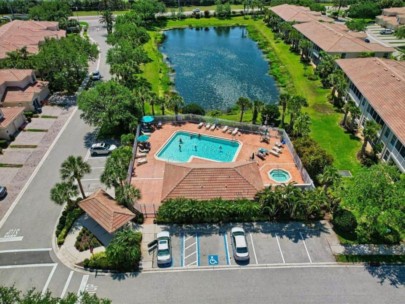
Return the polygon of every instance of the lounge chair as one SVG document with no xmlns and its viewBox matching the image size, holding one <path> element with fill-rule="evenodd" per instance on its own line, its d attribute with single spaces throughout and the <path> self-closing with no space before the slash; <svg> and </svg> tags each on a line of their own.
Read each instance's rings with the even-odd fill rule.
<svg viewBox="0 0 405 304">
<path fill-rule="evenodd" d="M 279 157 L 279 153 L 273 150 L 269 150 L 269 153 L 273 154 L 275 156 Z"/>
<path fill-rule="evenodd" d="M 225 126 L 222 128 L 222 132 L 225 133 L 226 133 L 227 129 L 228 131 L 228 126 Z"/>
<path fill-rule="evenodd" d="M 264 148 L 259 148 L 258 151 L 263 154 L 269 154 L 269 150 Z"/>
<path fill-rule="evenodd" d="M 143 158 L 147 156 L 147 153 L 145 152 L 141 153 L 137 153 L 136 155 L 136 158 Z"/>
<path fill-rule="evenodd" d="M 229 128 L 227 133 L 230 134 L 232 133 L 234 129 L 230 128 Z"/>
<path fill-rule="evenodd" d="M 283 144 L 279 142 L 276 142 L 275 145 L 276 146 L 279 148 L 282 148 L 283 146 Z"/>
<path fill-rule="evenodd" d="M 144 154 L 149 152 L 149 149 L 143 148 L 145 149 L 140 149 L 138 150 L 139 152 Z"/>
<path fill-rule="evenodd" d="M 210 123 L 207 123 L 205 126 L 207 130 L 211 127 Z"/>
<path fill-rule="evenodd" d="M 270 143 L 270 138 L 267 136 L 262 136 L 260 142 Z"/>
<path fill-rule="evenodd" d="M 234 136 L 237 135 L 238 131 L 238 128 L 235 128 L 232 132 L 231 134 Z"/>
<path fill-rule="evenodd" d="M 279 148 L 274 146 L 273 145 L 272 150 L 278 152 L 276 153 L 280 153 L 283 151 Z"/>
<path fill-rule="evenodd" d="M 212 131 L 214 131 L 216 128 L 216 124 L 213 124 L 210 129 Z"/>
<path fill-rule="evenodd" d="M 204 122 L 200 122 L 198 125 L 198 129 L 200 129 L 204 126 Z"/>
<path fill-rule="evenodd" d="M 147 159 L 145 158 L 141 158 L 137 160 L 137 164 L 138 166 L 143 164 L 147 163 Z"/>
<path fill-rule="evenodd" d="M 143 135 L 151 136 L 152 133 L 150 132 L 145 131 L 141 131 Z"/>
<path fill-rule="evenodd" d="M 157 129 L 161 129 L 163 124 L 162 123 L 160 120 L 156 126 Z"/>
<path fill-rule="evenodd" d="M 257 155 L 256 156 L 262 160 L 265 160 L 265 155 L 259 152 L 255 154 Z"/>
</svg>

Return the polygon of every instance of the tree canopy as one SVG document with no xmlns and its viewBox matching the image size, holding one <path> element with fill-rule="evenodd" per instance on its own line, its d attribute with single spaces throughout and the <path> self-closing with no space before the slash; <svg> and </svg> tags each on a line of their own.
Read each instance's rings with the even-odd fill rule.
<svg viewBox="0 0 405 304">
<path fill-rule="evenodd" d="M 405 175 L 400 173 L 397 168 L 386 165 L 380 164 L 368 168 L 364 168 L 354 176 L 352 180 L 346 184 L 342 191 L 341 195 L 343 200 L 344 206 L 355 213 L 357 218 L 358 226 L 356 230 L 359 240 L 363 242 L 373 242 L 384 241 L 382 242 L 399 241 L 393 236 L 397 231 L 405 232 Z"/>
<path fill-rule="evenodd" d="M 72 15 L 71 9 L 68 3 L 64 1 L 56 0 L 50 0 L 46 1 L 42 1 L 37 4 L 29 9 L 29 15 L 30 19 L 42 21 L 60 21 L 63 19 L 68 19 L 68 17 Z"/>
<path fill-rule="evenodd" d="M 97 84 L 95 87 L 81 93 L 78 98 L 78 102 L 79 108 L 84 112 L 80 115 L 87 123 L 99 127 L 101 135 L 114 135 L 118 136 L 133 131 L 141 115 L 138 103 L 132 92 L 124 86 L 114 81 L 108 81 Z"/>
</svg>

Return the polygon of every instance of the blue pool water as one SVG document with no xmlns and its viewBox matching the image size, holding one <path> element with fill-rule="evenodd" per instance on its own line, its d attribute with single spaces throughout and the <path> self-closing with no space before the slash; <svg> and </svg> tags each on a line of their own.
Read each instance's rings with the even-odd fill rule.
<svg viewBox="0 0 405 304">
<path fill-rule="evenodd" d="M 198 138 L 198 134 L 179 131 L 173 136 L 157 154 L 158 158 L 166 161 L 175 162 L 186 162 L 190 161 L 192 157 L 198 157 L 220 162 L 232 162 L 239 149 L 240 142 L 203 135 Z"/>
<path fill-rule="evenodd" d="M 290 173 L 286 171 L 281 169 L 274 169 L 276 170 L 271 170 L 269 173 L 270 178 L 277 182 L 281 183 L 289 181 L 291 178 Z"/>
</svg>

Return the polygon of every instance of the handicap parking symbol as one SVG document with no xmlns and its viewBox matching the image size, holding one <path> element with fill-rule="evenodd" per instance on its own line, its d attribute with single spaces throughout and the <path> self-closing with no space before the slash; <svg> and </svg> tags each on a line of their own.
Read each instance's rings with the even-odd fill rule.
<svg viewBox="0 0 405 304">
<path fill-rule="evenodd" d="M 219 260 L 218 255 L 208 255 L 208 264 L 212 266 L 218 265 L 219 264 Z"/>
</svg>

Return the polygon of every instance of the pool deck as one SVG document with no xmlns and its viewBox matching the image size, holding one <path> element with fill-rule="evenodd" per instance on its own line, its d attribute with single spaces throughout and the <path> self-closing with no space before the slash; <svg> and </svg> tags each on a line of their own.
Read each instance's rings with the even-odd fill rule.
<svg viewBox="0 0 405 304">
<path fill-rule="evenodd" d="M 186 131 L 234 140 L 240 141 L 242 146 L 236 158 L 236 161 L 248 161 L 252 154 L 257 152 L 259 148 L 264 148 L 270 150 L 274 145 L 274 143 L 280 141 L 276 131 L 270 131 L 270 144 L 260 142 L 260 136 L 255 134 L 243 134 L 239 133 L 235 137 L 227 133 L 223 133 L 221 129 L 217 129 L 213 131 L 208 130 L 204 127 L 199 130 L 196 124 L 188 123 L 178 126 L 167 123 L 160 129 L 154 131 L 151 135 L 149 141 L 151 144 L 151 149 L 146 157 L 147 163 L 139 165 L 136 163 L 139 158 L 135 161 L 134 170 L 134 175 L 131 180 L 131 183 L 140 190 L 142 196 L 138 203 L 148 205 L 154 205 L 157 209 L 161 202 L 161 195 L 162 191 L 165 162 L 157 159 L 155 155 L 173 134 L 175 131 Z M 268 173 L 271 169 L 282 169 L 286 170 L 290 173 L 292 181 L 298 184 L 303 184 L 303 180 L 299 171 L 295 165 L 293 157 L 286 146 L 278 157 L 271 154 L 266 157 L 265 161 L 255 157 L 263 182 L 264 186 L 277 185 L 278 183 L 269 178 Z M 191 163 L 211 162 L 212 161 L 194 158 Z"/>
</svg>

